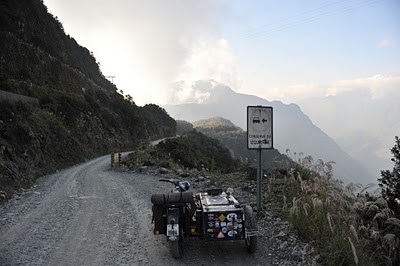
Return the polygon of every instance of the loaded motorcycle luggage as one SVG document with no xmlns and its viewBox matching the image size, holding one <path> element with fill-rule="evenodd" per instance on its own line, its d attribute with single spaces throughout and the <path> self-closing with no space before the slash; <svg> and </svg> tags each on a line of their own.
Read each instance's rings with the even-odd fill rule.
<svg viewBox="0 0 400 266">
<path fill-rule="evenodd" d="M 151 201 L 153 204 L 152 208 L 153 214 L 154 230 L 154 234 L 166 234 L 167 216 L 167 211 L 169 207 L 185 206 L 187 204 L 194 204 L 193 193 L 187 191 L 185 192 L 174 193 L 160 194 L 153 194 L 151 197 Z"/>
<path fill-rule="evenodd" d="M 230 240 L 243 239 L 244 231 L 245 230 L 244 226 L 243 213 L 242 209 L 236 200 L 231 196 L 227 196 L 220 190 L 216 190 L 212 191 L 207 191 L 207 193 L 200 193 L 199 198 L 201 202 L 202 210 L 203 230 L 206 240 Z"/>
<path fill-rule="evenodd" d="M 219 189 L 212 189 L 194 194 L 187 191 L 190 187 L 189 182 L 172 179 L 162 179 L 159 181 L 169 182 L 175 185 L 175 189 L 171 193 L 159 194 L 153 194 L 151 198 L 153 215 L 154 229 L 153 231 L 156 236 L 162 234 L 167 236 L 167 240 L 173 257 L 178 258 L 182 256 L 183 252 L 183 242 L 186 237 L 197 237 L 211 241 L 234 240 L 245 240 L 246 247 L 249 253 L 255 252 L 257 245 L 257 226 L 255 217 L 252 208 L 248 205 L 242 205 L 231 195 L 233 190 L 228 189 L 226 193 Z"/>
</svg>

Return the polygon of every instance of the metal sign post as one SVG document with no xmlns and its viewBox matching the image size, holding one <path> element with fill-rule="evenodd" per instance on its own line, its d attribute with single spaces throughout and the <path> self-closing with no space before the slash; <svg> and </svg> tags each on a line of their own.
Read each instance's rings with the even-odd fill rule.
<svg viewBox="0 0 400 266">
<path fill-rule="evenodd" d="M 262 206 L 261 202 L 262 194 L 262 155 L 261 153 L 262 149 L 273 149 L 273 111 L 272 107 L 260 106 L 247 106 L 247 149 L 254 149 L 258 150 L 258 158 L 257 181 L 257 211 L 260 212 L 262 211 Z"/>
<path fill-rule="evenodd" d="M 260 213 L 262 212 L 262 173 L 263 175 L 262 166 L 262 156 L 261 149 L 258 149 L 258 159 L 257 178 L 257 212 Z"/>
</svg>

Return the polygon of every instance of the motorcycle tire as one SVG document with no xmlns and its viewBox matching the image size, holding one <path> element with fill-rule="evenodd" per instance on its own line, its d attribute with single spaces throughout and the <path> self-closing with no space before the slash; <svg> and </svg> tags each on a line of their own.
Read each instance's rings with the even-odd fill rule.
<svg viewBox="0 0 400 266">
<path fill-rule="evenodd" d="M 181 237 L 179 240 L 175 241 L 167 241 L 169 242 L 168 246 L 169 245 L 170 252 L 172 256 L 174 259 L 178 259 L 182 258 L 183 254 L 183 240 Z"/>
<path fill-rule="evenodd" d="M 248 205 L 244 206 L 245 222 L 244 220 L 245 229 L 255 230 L 257 229 L 257 225 L 256 218 L 254 214 L 253 209 Z M 249 253 L 253 253 L 257 250 L 258 236 L 256 235 L 252 236 L 245 237 L 245 241 L 247 250 Z"/>
</svg>

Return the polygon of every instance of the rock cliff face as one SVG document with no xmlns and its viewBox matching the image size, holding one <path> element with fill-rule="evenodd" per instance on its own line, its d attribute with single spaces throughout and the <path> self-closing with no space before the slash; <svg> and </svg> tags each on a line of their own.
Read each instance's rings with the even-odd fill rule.
<svg viewBox="0 0 400 266">
<path fill-rule="evenodd" d="M 217 116 L 227 118 L 234 124 L 246 130 L 247 116 L 247 106 L 261 105 L 273 107 L 273 127 L 274 145 L 280 152 L 284 154 L 288 151 L 290 156 L 296 161 L 302 156 L 311 155 L 315 161 L 320 158 L 325 162 L 330 161 L 334 161 L 334 176 L 346 182 L 359 182 L 363 184 L 372 182 L 377 180 L 367 170 L 339 147 L 339 145 L 312 122 L 307 115 L 302 112 L 298 105 L 294 104 L 287 104 L 277 101 L 269 101 L 256 96 L 237 93 L 225 85 L 216 83 L 215 81 L 200 81 L 192 84 L 192 91 L 196 94 L 208 95 L 208 98 L 203 98 L 201 104 L 197 103 L 177 105 L 169 105 L 164 107 L 172 117 L 192 122 L 199 120 Z"/>
<path fill-rule="evenodd" d="M 110 151 L 133 149 L 137 146 L 150 140 L 175 135 L 176 123 L 161 107 L 152 104 L 140 107 L 135 104 L 133 97 L 121 95 L 113 84 L 106 79 L 99 69 L 99 65 L 89 50 L 79 45 L 72 37 L 65 34 L 61 23 L 48 12 L 41 0 L 27 0 L 17 1 L 7 0 L 0 2 L 0 90 L 13 94 L 15 99 L 27 96 L 36 101 L 11 101 L 6 97 L 0 98 L 0 192 L 0 201 L 8 198 L 17 189 L 31 185 L 37 177 Z"/>
</svg>

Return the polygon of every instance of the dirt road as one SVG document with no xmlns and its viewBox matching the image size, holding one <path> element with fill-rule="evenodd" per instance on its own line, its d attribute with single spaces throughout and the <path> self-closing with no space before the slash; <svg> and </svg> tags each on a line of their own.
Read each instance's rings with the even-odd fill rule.
<svg viewBox="0 0 400 266">
<path fill-rule="evenodd" d="M 159 176 L 124 173 L 109 170 L 109 156 L 104 156 L 39 179 L 35 187 L 16 197 L 7 205 L 0 209 L 0 265 L 247 265 L 297 265 L 274 259 L 273 251 L 261 242 L 258 251 L 254 254 L 247 254 L 243 241 L 213 243 L 192 239 L 185 243 L 183 259 L 176 260 L 171 257 L 165 243 L 165 237 L 152 235 L 150 195 L 154 192 L 168 192 L 172 188 L 167 184 L 158 181 Z"/>
</svg>

